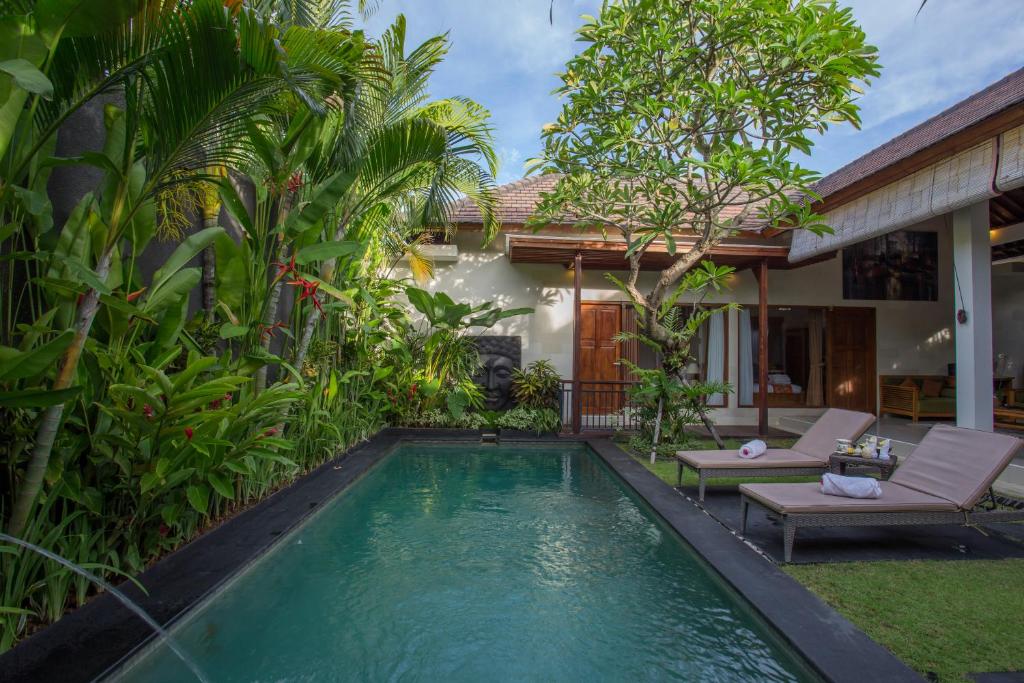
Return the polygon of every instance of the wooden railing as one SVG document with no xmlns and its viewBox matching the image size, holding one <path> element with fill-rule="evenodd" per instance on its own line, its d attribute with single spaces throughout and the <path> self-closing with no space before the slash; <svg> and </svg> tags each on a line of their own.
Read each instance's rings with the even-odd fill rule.
<svg viewBox="0 0 1024 683">
<path fill-rule="evenodd" d="M 638 382 L 615 380 L 596 381 L 582 380 L 578 383 L 578 394 L 574 389 L 573 380 L 562 380 L 560 407 L 564 431 L 579 433 L 586 431 L 634 431 L 640 427 L 640 421 L 637 411 L 630 400 L 628 390 Z"/>
</svg>

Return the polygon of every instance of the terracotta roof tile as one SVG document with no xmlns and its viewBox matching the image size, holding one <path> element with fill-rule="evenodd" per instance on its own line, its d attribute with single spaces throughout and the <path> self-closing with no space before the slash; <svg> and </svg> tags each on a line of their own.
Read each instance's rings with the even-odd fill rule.
<svg viewBox="0 0 1024 683">
<path fill-rule="evenodd" d="M 523 224 L 529 217 L 540 200 L 539 193 L 553 190 L 561 175 L 549 174 L 529 177 L 498 187 L 499 207 L 498 212 L 501 224 Z M 480 211 L 465 198 L 456 203 L 453 212 L 453 223 L 461 225 L 478 225 L 482 222 Z M 752 218 L 743 223 L 742 229 L 749 230 L 759 229 L 764 226 L 764 221 Z M 741 205 L 725 206 L 721 212 L 723 219 L 740 213 Z M 571 222 L 572 217 L 566 216 L 566 223 Z"/>
<path fill-rule="evenodd" d="M 1007 109 L 1024 103 L 1024 67 L 887 142 L 822 179 L 813 188 L 823 199 L 845 188 L 981 122 L 985 119 Z"/>
</svg>

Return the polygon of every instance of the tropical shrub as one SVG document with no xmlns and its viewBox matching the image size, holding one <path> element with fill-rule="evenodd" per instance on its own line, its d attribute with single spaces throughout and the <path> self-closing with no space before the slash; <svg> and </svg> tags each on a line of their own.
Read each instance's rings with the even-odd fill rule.
<svg viewBox="0 0 1024 683">
<path fill-rule="evenodd" d="M 416 251 L 425 228 L 446 228 L 452 200 L 462 194 L 480 206 L 486 239 L 495 233 L 494 155 L 487 111 L 467 99 L 429 100 L 428 79 L 448 48 L 444 36 L 407 47 L 403 17 L 373 43 L 353 26 L 343 0 L 247 3 L 218 0 L 53 0 L 45 4 L 19 0 L 0 9 L 0 30 L 18 40 L 0 40 L 0 188 L 0 516 L 1 528 L 108 576 L 132 574 L 222 517 L 268 494 L 402 415 L 393 398 L 444 367 L 444 380 L 422 392 L 447 410 L 456 388 L 465 386 L 472 358 L 442 358 L 445 351 L 412 323 L 404 296 L 406 284 L 390 276 L 397 261 L 408 254 L 420 275 L 431 267 Z M 18 548 L 0 544 L 0 651 L 94 593 L 82 579 Z M 85 106 L 102 111 L 106 132 L 101 148 L 74 158 L 54 158 L 56 133 L 66 119 Z M 102 177 L 63 223 L 56 223 L 46 183 L 55 166 L 91 168 Z M 502 313 L 471 307 L 474 318 L 500 319 Z"/>
<path fill-rule="evenodd" d="M 561 430 L 561 418 L 557 411 L 549 407 L 535 408 L 524 406 L 518 406 L 498 414 L 496 422 L 498 427 L 508 429 L 531 432 L 538 434 L 557 432 Z"/>
<path fill-rule="evenodd" d="M 512 393 L 517 405 L 528 408 L 537 409 L 556 409 L 559 405 L 561 389 L 561 381 L 560 376 L 549 360 L 538 360 L 532 362 L 524 369 L 516 369 L 513 374 Z"/>
</svg>

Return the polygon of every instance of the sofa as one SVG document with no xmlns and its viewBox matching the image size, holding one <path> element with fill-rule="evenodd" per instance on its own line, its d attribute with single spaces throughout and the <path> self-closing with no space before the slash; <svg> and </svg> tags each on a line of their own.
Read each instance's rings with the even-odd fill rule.
<svg viewBox="0 0 1024 683">
<path fill-rule="evenodd" d="M 910 417 L 915 423 L 920 418 L 956 418 L 956 399 L 955 378 L 942 375 L 881 375 L 879 379 L 880 403 L 879 411 L 881 415 L 889 414 Z"/>
</svg>

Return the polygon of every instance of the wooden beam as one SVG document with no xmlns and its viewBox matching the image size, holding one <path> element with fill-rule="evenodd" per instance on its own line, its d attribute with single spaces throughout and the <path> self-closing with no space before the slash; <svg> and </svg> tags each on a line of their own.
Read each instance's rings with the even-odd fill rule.
<svg viewBox="0 0 1024 683">
<path fill-rule="evenodd" d="M 582 258 L 582 253 L 578 250 L 575 255 L 573 264 L 574 274 L 573 330 L 572 403 L 572 430 L 574 434 L 580 434 L 582 426 L 581 405 L 580 359 L 581 339 L 581 316 Z"/>
<path fill-rule="evenodd" d="M 759 285 L 758 316 L 759 335 L 758 340 L 758 353 L 759 371 L 758 375 L 759 393 L 757 398 L 758 412 L 758 434 L 764 437 L 768 432 L 768 412 L 767 408 L 768 386 L 768 291 L 768 264 L 767 259 L 763 259 L 760 264 L 757 280 Z"/>
</svg>

